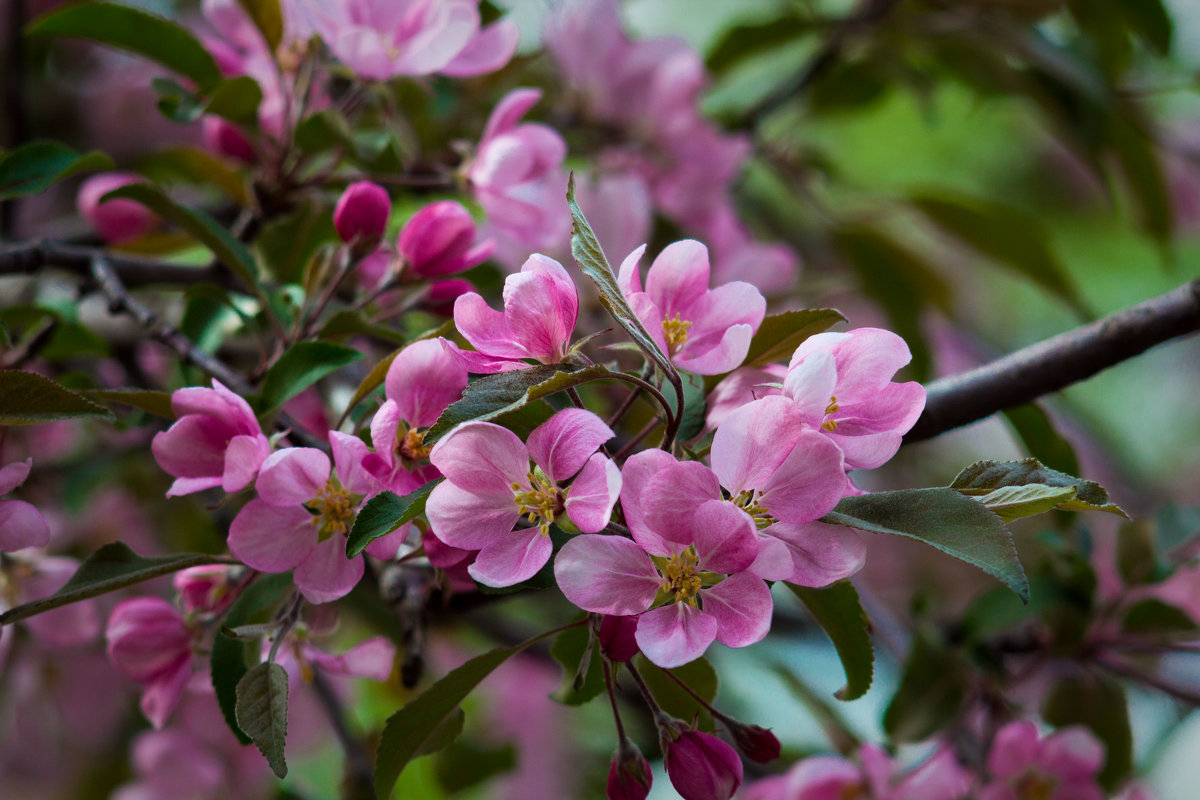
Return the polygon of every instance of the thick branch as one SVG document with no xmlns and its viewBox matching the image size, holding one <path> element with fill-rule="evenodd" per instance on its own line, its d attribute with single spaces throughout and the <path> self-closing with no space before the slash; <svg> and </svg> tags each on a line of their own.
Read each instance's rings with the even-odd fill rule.
<svg viewBox="0 0 1200 800">
<path fill-rule="evenodd" d="M 1200 283 L 1199 279 L 1167 293 L 1087 325 L 1051 338 L 959 375 L 936 380 L 928 386 L 926 407 L 911 431 L 905 437 L 906 443 L 924 440 L 1006 409 L 1021 405 L 1085 379 L 1168 340 L 1200 330 Z"/>
<path fill-rule="evenodd" d="M 153 285 L 191 285 L 201 283 L 212 283 L 231 289 L 241 288 L 228 272 L 218 266 L 194 267 L 163 263 L 147 259 L 115 255 L 103 249 L 72 245 L 46 240 L 41 240 L 0 248 L 0 275 L 19 274 L 31 274 L 46 266 L 56 267 L 86 278 L 93 278 L 92 259 L 100 255 L 124 286 L 136 288 Z"/>
</svg>

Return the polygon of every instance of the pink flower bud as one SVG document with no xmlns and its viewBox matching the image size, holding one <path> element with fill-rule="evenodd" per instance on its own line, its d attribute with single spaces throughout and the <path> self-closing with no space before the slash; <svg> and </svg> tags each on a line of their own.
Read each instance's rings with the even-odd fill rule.
<svg viewBox="0 0 1200 800">
<path fill-rule="evenodd" d="M 685 800 L 730 800 L 742 783 L 743 767 L 737 752 L 729 745 L 712 735 L 689 729 L 681 729 L 678 723 L 663 728 L 660 734 L 663 738 L 666 770 L 673 786 Z"/>
<path fill-rule="evenodd" d="M 172 581 L 185 610 L 190 613 L 196 612 L 210 614 L 222 611 L 230 604 L 233 598 L 229 576 L 230 567 L 223 565 L 210 565 L 186 569 L 177 573 Z"/>
<path fill-rule="evenodd" d="M 781 753 L 781 745 L 778 739 L 770 730 L 757 725 L 744 724 L 731 719 L 722 719 L 729 732 L 738 748 L 746 758 L 759 763 L 767 763 L 778 758 Z"/>
<path fill-rule="evenodd" d="M 461 279 L 449 279 L 431 284 L 427 291 L 424 306 L 425 310 L 437 315 L 445 317 L 452 317 L 455 303 L 458 297 L 475 291 L 474 285 L 469 281 Z"/>
<path fill-rule="evenodd" d="M 118 173 L 114 172 L 93 176 L 83 183 L 77 195 L 77 210 L 102 238 L 111 243 L 126 242 L 140 237 L 157 227 L 159 218 L 144 206 L 131 200 L 119 199 L 101 202 L 104 195 L 123 186 L 144 180 L 140 176 L 130 173 Z"/>
<path fill-rule="evenodd" d="M 617 750 L 613 756 L 607 783 L 606 796 L 609 800 L 645 800 L 652 784 L 652 773 L 650 765 L 637 747 L 627 737 L 623 737 Z"/>
<path fill-rule="evenodd" d="M 385 190 L 376 184 L 363 181 L 350 184 L 340 198 L 335 209 L 333 218 L 334 226 L 340 238 L 347 243 L 357 241 L 375 243 L 384 233 L 391 210 L 390 200 Z"/>
<path fill-rule="evenodd" d="M 160 728 L 181 700 L 192 673 L 192 633 L 178 611 L 163 599 L 144 597 L 125 601 L 117 605 L 110 617 L 106 633 L 108 658 L 116 667 L 143 687 L 141 708 L 155 728 Z"/>
<path fill-rule="evenodd" d="M 628 661 L 640 651 L 635 638 L 635 634 L 639 615 L 627 616 L 605 615 L 598 630 L 598 639 L 603 652 L 610 660 L 623 663 Z"/>
<path fill-rule="evenodd" d="M 415 274 L 425 278 L 442 276 L 464 271 L 480 264 L 490 256 L 495 246 L 489 239 L 476 245 L 476 230 L 474 222 L 466 208 L 457 202 L 448 200 L 433 203 L 422 209 L 405 224 L 398 239 L 398 250 Z"/>
<path fill-rule="evenodd" d="M 215 153 L 249 165 L 257 163 L 257 155 L 251 142 L 240 129 L 225 119 L 213 116 L 205 116 L 202 121 L 204 143 L 209 150 Z"/>
</svg>

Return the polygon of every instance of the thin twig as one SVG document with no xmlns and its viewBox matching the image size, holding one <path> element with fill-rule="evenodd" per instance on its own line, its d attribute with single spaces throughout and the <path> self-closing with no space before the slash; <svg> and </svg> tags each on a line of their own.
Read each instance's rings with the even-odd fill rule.
<svg viewBox="0 0 1200 800">
<path fill-rule="evenodd" d="M 83 277 L 92 277 L 92 259 L 100 255 L 124 286 L 136 288 L 153 285 L 188 286 L 201 283 L 213 283 L 228 289 L 241 289 L 240 285 L 227 271 L 216 265 L 205 267 L 192 267 L 115 254 L 105 249 L 73 245 L 47 240 L 27 242 L 0 248 L 0 275 L 31 274 L 44 267 L 56 267 Z"/>
</svg>

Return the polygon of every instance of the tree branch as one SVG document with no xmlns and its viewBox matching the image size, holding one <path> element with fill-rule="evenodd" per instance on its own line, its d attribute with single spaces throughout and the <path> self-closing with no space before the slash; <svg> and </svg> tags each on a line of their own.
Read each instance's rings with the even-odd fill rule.
<svg viewBox="0 0 1200 800">
<path fill-rule="evenodd" d="M 1200 278 L 1172 291 L 1079 328 L 1056 336 L 964 373 L 934 381 L 927 388 L 926 406 L 920 418 L 904 438 L 905 443 L 921 441 L 986 417 L 998 411 L 1021 405 L 1085 379 L 1168 340 L 1200 330 Z"/>
<path fill-rule="evenodd" d="M 228 271 L 218 266 L 194 267 L 170 264 L 141 258 L 115 255 L 104 249 L 72 245 L 46 240 L 39 240 L 0 248 L 0 275 L 31 274 L 46 266 L 56 267 L 86 278 L 94 278 L 92 263 L 94 258 L 101 257 L 123 286 L 138 288 L 153 285 L 192 285 L 200 283 L 213 283 L 228 289 L 243 290 Z"/>
</svg>

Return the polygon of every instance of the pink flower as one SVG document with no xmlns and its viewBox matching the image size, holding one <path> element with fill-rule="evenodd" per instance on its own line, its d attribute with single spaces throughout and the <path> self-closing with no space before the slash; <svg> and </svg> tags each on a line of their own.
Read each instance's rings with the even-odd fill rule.
<svg viewBox="0 0 1200 800">
<path fill-rule="evenodd" d="M 101 199 L 108 193 L 127 185 L 144 181 L 143 177 L 131 173 L 116 172 L 91 176 L 81 185 L 77 197 L 77 211 L 103 239 L 111 243 L 118 244 L 134 240 L 148 233 L 159 225 L 159 218 L 143 205 L 129 199 L 116 199 L 105 202 Z"/>
<path fill-rule="evenodd" d="M 504 312 L 493 310 L 480 295 L 473 292 L 461 295 L 455 302 L 454 313 L 455 325 L 477 352 L 461 351 L 470 371 L 490 373 L 525 368 L 524 359 L 533 359 L 545 364 L 560 363 L 565 357 L 578 315 L 578 297 L 575 285 L 561 264 L 546 256 L 534 254 L 523 265 L 520 272 L 506 277 L 503 293 Z"/>
<path fill-rule="evenodd" d="M 660 733 L 664 746 L 664 763 L 671 783 L 684 800 L 729 800 L 740 787 L 743 777 L 743 767 L 740 759 L 732 747 L 716 737 L 699 731 L 674 727 Z"/>
<path fill-rule="evenodd" d="M 2 500 L 0 504 L 0 552 L 9 552 L 31 547 L 42 547 L 48 543 L 50 536 L 50 528 L 45 518 L 37 508 L 28 502 L 17 500 Z M 32 467 L 32 458 L 28 458 L 23 462 L 9 463 L 0 469 L 0 495 L 5 495 L 22 485 L 28 477 Z"/>
<path fill-rule="evenodd" d="M 484 584 L 498 587 L 514 585 L 531 577 L 549 560 L 552 549 L 548 527 L 565 518 L 580 531 L 593 532 L 606 528 L 621 487 L 621 473 L 614 462 L 595 451 L 615 434 L 594 413 L 580 409 L 564 409 L 531 432 L 527 444 L 505 428 L 486 422 L 467 422 L 455 428 L 434 446 L 429 459 L 447 478 L 429 496 L 426 509 L 432 529 L 439 539 L 456 548 L 481 551 L 469 570 L 472 577 Z M 513 530 L 524 515 L 533 526 Z M 560 485 L 576 475 L 568 488 Z"/>
<path fill-rule="evenodd" d="M 173 585 L 186 612 L 213 615 L 224 611 L 237 596 L 231 591 L 234 587 L 230 579 L 231 567 L 224 565 L 207 565 L 186 569 L 176 573 L 173 579 Z"/>
<path fill-rule="evenodd" d="M 488 240 L 478 243 L 475 224 L 466 208 L 456 201 L 446 200 L 436 202 L 422 208 L 405 224 L 398 238 L 397 249 L 414 273 L 423 278 L 433 278 L 464 271 L 483 263 L 494 251 L 494 243 Z"/>
<path fill-rule="evenodd" d="M 904 340 L 888 330 L 863 328 L 842 333 L 820 333 L 804 341 L 793 354 L 783 385 L 783 392 L 795 402 L 806 424 L 818 428 L 843 450 L 847 468 L 875 468 L 888 461 L 898 450 L 904 433 L 910 429 L 924 408 L 925 390 L 918 382 L 892 383 L 891 376 L 912 359 Z"/>
<path fill-rule="evenodd" d="M 152 443 L 152 451 L 160 467 L 176 478 L 166 496 L 184 495 L 219 486 L 227 492 L 239 491 L 253 481 L 259 468 L 270 452 L 270 445 L 248 403 L 213 378 L 213 388 L 191 387 L 176 390 L 172 396 L 172 408 L 178 419 L 169 429 L 156 435 Z"/>
<path fill-rule="evenodd" d="M 259 495 L 244 506 L 231 523 L 228 544 L 231 552 L 248 566 L 266 572 L 283 572 L 294 569 L 294 581 L 301 594 L 312 603 L 327 603 L 346 595 L 362 577 L 364 566 L 362 557 L 346 558 L 346 539 L 362 499 L 373 487 L 361 464 L 368 450 L 358 438 L 331 430 L 329 437 L 337 472 L 331 475 L 329 456 L 316 448 L 290 448 L 276 452 L 264 462 L 254 485 Z"/>
<path fill-rule="evenodd" d="M 585 214 L 601 246 L 606 253 L 619 254 L 630 252 L 649 239 L 653 220 L 653 208 L 649 190 L 644 178 L 631 169 L 602 171 L 595 175 L 576 173 L 576 201 Z"/>
<path fill-rule="evenodd" d="M 464 78 L 492 73 L 506 66 L 514 55 L 519 44 L 520 31 L 517 25 L 509 19 L 502 19 L 478 31 L 462 50 L 453 59 L 450 63 L 440 69 L 439 73 L 446 76 Z"/>
<path fill-rule="evenodd" d="M 383 236 L 391 210 L 391 202 L 385 189 L 378 185 L 365 180 L 349 184 L 337 202 L 333 216 L 333 224 L 338 235 L 344 242 L 361 244 L 368 252 L 377 241 Z"/>
<path fill-rule="evenodd" d="M 669 244 L 653 262 L 648 273 L 644 292 L 638 269 L 645 246 L 637 248 L 623 261 L 617 281 L 634 310 L 661 349 L 681 368 L 699 374 L 719 374 L 736 368 L 745 359 L 751 339 L 765 315 L 765 300 L 755 286 L 741 281 L 709 289 L 710 268 L 707 247 L 694 240 L 685 240 Z"/>
<path fill-rule="evenodd" d="M 770 364 L 761 368 L 743 367 L 732 372 L 717 385 L 707 397 L 706 426 L 715 430 L 731 412 L 753 401 L 764 397 L 783 394 L 779 386 L 788 371 L 783 365 Z"/>
<path fill-rule="evenodd" d="M 906 774 L 897 774 L 897 767 L 883 750 L 869 743 L 860 749 L 857 764 L 839 757 L 817 756 L 801 760 L 784 775 L 761 780 L 751 784 L 743 794 L 743 800 L 821 800 L 844 797 L 869 797 L 875 800 L 957 800 L 966 797 L 971 787 L 971 775 L 956 761 L 950 747 L 942 746 L 927 760 Z"/>
<path fill-rule="evenodd" d="M 565 197 L 566 179 L 561 167 L 567 151 L 562 136 L 548 126 L 534 123 L 517 124 L 527 110 L 541 98 L 541 90 L 524 88 L 514 90 L 504 97 L 491 114 L 467 174 L 478 200 L 488 215 L 489 221 L 501 231 L 529 248 L 544 250 L 560 246 L 568 237 L 570 222 Z"/>
<path fill-rule="evenodd" d="M 143 687 L 141 706 L 144 714 L 156 729 L 160 729 L 182 698 L 193 670 L 193 633 L 177 610 L 167 602 L 158 598 L 144 597 L 124 601 L 116 606 L 110 616 L 106 632 L 108 658 L 117 668 Z"/>
<path fill-rule="evenodd" d="M 637 747 L 626 737 L 622 737 L 618 749 L 612 756 L 606 789 L 606 797 L 610 800 L 645 800 L 652 785 L 652 773 L 650 765 Z"/>
<path fill-rule="evenodd" d="M 1104 747 L 1087 729 L 1077 726 L 1064 728 L 1042 738 L 1035 724 L 1027 720 L 1012 722 L 1000 729 L 993 741 L 987 763 L 993 781 L 979 792 L 979 800 L 1019 800 L 1023 797 L 1035 796 L 1049 800 L 1103 800 L 1105 794 L 1096 782 L 1096 777 L 1104 761 Z"/>
</svg>

